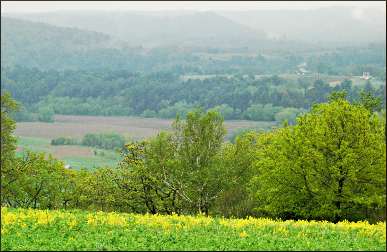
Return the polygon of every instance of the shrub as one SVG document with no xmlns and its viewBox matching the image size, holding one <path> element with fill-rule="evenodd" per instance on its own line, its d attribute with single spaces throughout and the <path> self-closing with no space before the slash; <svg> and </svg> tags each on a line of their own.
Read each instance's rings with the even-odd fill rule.
<svg viewBox="0 0 387 252">
<path fill-rule="evenodd" d="M 54 110 L 52 108 L 48 107 L 40 107 L 38 113 L 38 120 L 44 122 L 54 122 Z"/>
<path fill-rule="evenodd" d="M 115 133 L 111 133 L 93 134 L 89 133 L 84 136 L 82 140 L 82 145 L 101 148 L 106 149 L 112 149 L 121 148 L 125 145 L 125 141 L 124 137 L 120 135 Z"/>
<path fill-rule="evenodd" d="M 279 112 L 274 115 L 276 121 L 281 123 L 282 122 L 286 120 L 288 123 L 293 124 L 296 122 L 296 119 L 298 115 L 304 111 L 303 109 L 291 108 L 284 108 Z"/>
<path fill-rule="evenodd" d="M 52 139 L 51 141 L 51 145 L 75 145 L 79 144 L 78 140 L 76 139 L 69 138 L 63 137 L 58 137 L 60 138 Z"/>
</svg>

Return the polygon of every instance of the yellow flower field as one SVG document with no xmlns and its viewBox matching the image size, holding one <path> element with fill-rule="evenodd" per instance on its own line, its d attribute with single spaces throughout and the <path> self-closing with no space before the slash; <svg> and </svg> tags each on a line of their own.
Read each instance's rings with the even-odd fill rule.
<svg viewBox="0 0 387 252">
<path fill-rule="evenodd" d="M 19 209 L 1 208 L 1 250 L 365 250 L 386 250 L 386 224 L 383 222 L 372 225 L 367 222 L 340 222 L 335 224 L 324 221 L 278 221 L 261 218 L 231 219 L 196 216 L 161 215 L 94 212 L 79 211 Z"/>
</svg>

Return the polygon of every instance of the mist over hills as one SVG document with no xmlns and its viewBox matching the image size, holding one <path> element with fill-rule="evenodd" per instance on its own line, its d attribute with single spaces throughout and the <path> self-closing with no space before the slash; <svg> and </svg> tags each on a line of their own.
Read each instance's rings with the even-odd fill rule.
<svg viewBox="0 0 387 252">
<path fill-rule="evenodd" d="M 386 31 L 385 12 L 368 9 L 361 10 L 345 7 L 334 7 L 311 10 L 274 10 L 221 12 L 175 11 L 65 11 L 38 13 L 2 13 L 1 23 L 2 35 L 1 47 L 2 51 L 1 60 L 3 66 L 21 65 L 43 69 L 99 69 L 103 68 L 120 69 L 131 69 L 135 71 L 166 69 L 174 69 L 178 72 L 201 72 L 205 61 L 207 71 L 223 69 L 242 62 L 247 68 L 253 62 L 265 67 L 274 55 L 276 59 L 270 64 L 281 65 L 280 61 L 289 61 L 295 66 L 306 60 L 307 55 L 329 53 L 342 46 L 367 46 L 371 43 L 385 48 L 385 37 Z M 236 57 L 246 57 L 243 60 Z"/>
<path fill-rule="evenodd" d="M 43 23 L 33 22 L 5 17 L 1 17 L 1 59 L 2 67 L 13 65 L 23 65 L 40 68 L 43 66 L 50 66 L 53 68 L 61 66 L 65 62 L 72 64 L 80 63 L 81 58 L 87 58 L 87 54 L 92 54 L 98 57 L 98 52 L 105 51 L 111 51 L 120 46 L 120 41 L 108 35 L 99 32 L 82 30 L 76 28 L 62 27 L 58 27 Z"/>
<path fill-rule="evenodd" d="M 52 25 L 77 28 L 92 31 L 96 31 L 104 33 L 126 42 L 131 46 L 139 46 L 150 47 L 179 45 L 180 46 L 205 46 L 230 47 L 247 46 L 266 39 L 265 32 L 252 29 L 212 12 L 189 12 L 184 15 L 176 13 L 170 12 L 146 14 L 142 12 L 118 12 L 86 11 L 68 12 L 56 12 L 32 14 L 16 14 L 11 16 L 22 19 L 47 23 Z"/>
<path fill-rule="evenodd" d="M 80 50 L 88 48 L 88 49 L 100 47 L 109 47 L 112 43 L 113 39 L 109 35 L 94 31 L 87 31 L 76 28 L 60 27 L 53 26 L 49 24 L 38 22 L 31 22 L 19 19 L 5 17 L 1 17 L 1 25 L 2 45 L 13 45 L 18 43 L 20 39 L 27 39 L 26 44 L 30 43 L 43 48 L 55 42 L 58 47 L 65 49 L 66 48 L 70 50 Z M 89 42 L 93 41 L 93 43 Z"/>
<path fill-rule="evenodd" d="M 309 42 L 313 43 L 340 44 L 346 44 L 355 45 L 373 42 L 385 42 L 386 32 L 386 11 L 370 8 L 362 8 L 362 9 L 347 7 L 328 7 L 311 10 L 269 10 L 236 12 L 220 12 L 220 14 L 234 21 L 245 25 L 253 29 L 262 29 L 271 37 Z"/>
<path fill-rule="evenodd" d="M 45 23 L 58 26 L 79 28 L 85 30 L 101 32 L 124 41 L 130 46 L 156 47 L 161 46 L 213 46 L 226 48 L 235 47 L 257 47 L 268 43 L 268 38 L 285 41 L 297 41 L 307 43 L 333 45 L 356 45 L 373 42 L 385 42 L 386 26 L 386 12 L 369 8 L 358 9 L 350 7 L 328 7 L 309 10 L 270 10 L 248 11 L 213 11 L 209 12 L 185 11 L 63 11 L 40 13 L 15 13 L 6 15 L 17 18 Z"/>
</svg>

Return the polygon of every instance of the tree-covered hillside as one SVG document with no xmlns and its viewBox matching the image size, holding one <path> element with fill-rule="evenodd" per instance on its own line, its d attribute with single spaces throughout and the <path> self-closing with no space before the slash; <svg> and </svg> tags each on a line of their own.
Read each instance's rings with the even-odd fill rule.
<svg viewBox="0 0 387 252">
<path fill-rule="evenodd" d="M 112 48 L 116 47 L 117 42 L 109 36 L 98 32 L 82 30 L 74 28 L 57 27 L 43 23 L 39 23 L 10 18 L 1 17 L 1 52 L 2 50 L 1 60 L 2 66 L 22 65 L 41 68 L 62 68 L 64 64 L 75 66 L 81 64 L 93 63 L 97 62 L 100 57 L 113 50 Z M 93 60 L 88 62 L 86 61 L 91 55 Z M 101 53 L 101 49 L 106 50 Z"/>
<path fill-rule="evenodd" d="M 202 46 L 193 39 L 188 37 L 184 40 L 196 42 L 190 46 L 181 44 L 147 49 L 138 46 L 134 47 L 129 46 L 136 38 L 125 41 L 119 41 L 113 36 L 87 30 L 83 30 L 53 26 L 47 24 L 2 17 L 2 39 L 1 44 L 2 52 L 1 59 L 2 67 L 19 65 L 30 68 L 61 70 L 98 70 L 102 69 L 119 70 L 129 70 L 133 72 L 155 72 L 166 71 L 178 74 L 275 74 L 294 73 L 299 70 L 299 65 L 306 62 L 306 70 L 310 73 L 322 73 L 338 75 L 360 75 L 365 71 L 369 71 L 372 76 L 376 76 L 380 79 L 385 79 L 385 43 L 376 43 L 358 47 L 349 47 L 325 48 L 318 46 L 305 46 L 305 44 L 292 41 L 284 42 L 269 40 L 263 40 L 254 47 L 243 46 L 233 43 L 231 47 L 215 42 L 205 47 Z M 225 36 L 239 38 L 240 34 L 231 29 L 229 33 L 218 31 Z M 207 34 L 197 38 L 201 41 L 206 41 L 205 36 L 211 34 L 211 28 L 207 28 Z M 254 34 L 239 28 L 244 32 L 253 36 Z M 222 21 L 212 24 L 221 26 Z M 174 36 L 164 35 L 169 39 Z M 207 17 L 211 14 L 202 15 Z"/>
<path fill-rule="evenodd" d="M 327 95 L 332 91 L 347 90 L 350 100 L 358 98 L 361 90 L 365 89 L 385 101 L 385 57 L 386 46 L 382 42 L 359 47 L 350 47 L 322 48 L 318 47 L 304 48 L 302 43 L 292 44 L 298 49 L 292 50 L 278 42 L 273 41 L 274 49 L 265 48 L 255 49 L 240 47 L 227 48 L 224 44 L 209 47 L 195 46 L 172 46 L 147 49 L 140 47 L 130 47 L 127 42 L 118 41 L 106 34 L 73 28 L 65 28 L 45 24 L 2 17 L 2 69 L 1 90 L 7 90 L 28 109 L 28 113 L 95 115 L 131 115 L 151 117 L 173 118 L 177 113 L 184 115 L 190 110 L 198 106 L 208 109 L 217 108 L 228 119 L 241 119 L 270 121 L 287 119 L 293 122 L 296 115 L 310 108 L 313 103 L 326 101 Z M 205 41 L 205 37 L 226 21 L 219 17 L 214 22 L 212 13 L 202 13 L 202 18 L 211 19 L 212 26 L 192 29 L 199 33 L 200 29 L 206 30 L 199 39 Z M 364 80 L 362 85 L 345 81 L 352 79 L 359 80 L 363 72 L 369 72 L 372 78 L 367 85 Z M 240 32 L 251 32 L 243 28 L 234 27 L 229 33 L 223 30 L 217 32 L 230 38 L 239 34 L 232 32 L 234 28 Z M 181 28 L 189 24 L 183 24 L 190 18 L 176 17 L 185 19 L 181 23 Z M 276 75 L 285 75 L 289 77 L 280 78 Z M 28 120 L 34 117 L 28 116 L 23 119 Z M 41 118 L 50 118 L 42 114 Z M 320 78 L 322 74 L 329 77 Z"/>
<path fill-rule="evenodd" d="M 385 102 L 385 85 L 374 85 L 371 80 L 363 86 L 354 84 L 349 80 L 344 80 L 336 86 L 331 86 L 326 81 L 309 78 L 287 79 L 276 76 L 259 77 L 252 75 L 241 75 L 217 76 L 201 79 L 190 78 L 186 79 L 172 72 L 136 73 L 127 70 L 71 71 L 41 71 L 37 69 L 21 68 L 7 69 L 3 68 L 1 84 L 3 90 L 10 91 L 17 100 L 22 102 L 29 112 L 38 112 L 42 110 L 47 110 L 59 114 L 92 115 L 132 115 L 148 117 L 174 118 L 177 114 L 184 115 L 189 111 L 198 106 L 208 109 L 214 108 L 219 110 L 226 119 L 244 119 L 262 121 L 287 120 L 294 122 L 296 115 L 310 108 L 312 104 L 326 101 L 330 92 L 346 90 L 351 101 L 358 98 L 362 90 L 370 92 Z"/>
</svg>

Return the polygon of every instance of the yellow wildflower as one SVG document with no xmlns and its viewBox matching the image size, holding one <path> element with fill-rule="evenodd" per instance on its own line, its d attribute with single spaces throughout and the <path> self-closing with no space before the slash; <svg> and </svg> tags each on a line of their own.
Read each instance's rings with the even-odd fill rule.
<svg viewBox="0 0 387 252">
<path fill-rule="evenodd" d="M 238 235 L 242 238 L 244 238 L 248 236 L 248 234 L 244 231 L 243 231 Z"/>
<path fill-rule="evenodd" d="M 96 224 L 96 219 L 93 215 L 89 214 L 87 216 L 87 224 L 92 225 Z"/>
<path fill-rule="evenodd" d="M 2 225 L 10 225 L 16 222 L 17 221 L 17 217 L 16 214 L 15 214 L 11 212 L 4 212 L 6 213 L 2 213 L 2 217 L 1 219 Z"/>
<path fill-rule="evenodd" d="M 288 235 L 289 232 L 286 227 L 282 226 L 278 226 L 274 229 L 274 233 L 275 233 L 283 235 Z"/>
<path fill-rule="evenodd" d="M 73 219 L 69 221 L 68 224 L 70 228 L 72 228 L 77 225 L 77 223 L 76 219 Z"/>
<path fill-rule="evenodd" d="M 126 225 L 126 218 L 115 213 L 109 213 L 107 216 L 107 224 L 112 225 L 117 225 L 122 226 Z"/>
</svg>

